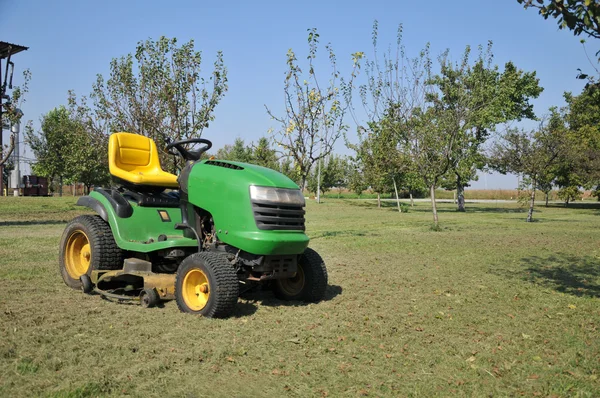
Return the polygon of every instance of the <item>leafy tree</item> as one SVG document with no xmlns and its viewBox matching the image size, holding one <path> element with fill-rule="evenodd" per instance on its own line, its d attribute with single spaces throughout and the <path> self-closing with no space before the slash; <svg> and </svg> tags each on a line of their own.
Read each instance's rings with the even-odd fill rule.
<svg viewBox="0 0 600 398">
<path fill-rule="evenodd" d="M 80 127 L 74 123 L 67 108 L 61 106 L 50 111 L 46 114 L 42 116 L 41 125 L 41 133 L 35 134 L 32 129 L 28 129 L 25 134 L 31 148 L 37 160 L 37 162 L 32 166 L 32 170 L 35 174 L 53 179 L 59 178 L 59 194 L 62 196 L 63 179 L 69 176 L 68 161 L 68 157 L 71 152 L 69 148 L 73 141 L 74 131 Z"/>
<path fill-rule="evenodd" d="M 381 194 L 391 191 L 399 176 L 401 179 L 402 166 L 401 157 L 397 147 L 398 140 L 393 130 L 389 128 L 390 123 L 383 123 L 369 122 L 369 128 L 364 135 L 359 131 L 358 137 L 360 141 L 358 145 L 349 144 L 347 145 L 355 151 L 355 160 L 359 161 L 362 167 L 362 174 L 366 184 L 371 187 L 374 192 L 377 193 L 378 207 L 381 207 Z"/>
<path fill-rule="evenodd" d="M 160 148 L 170 141 L 198 137 L 214 118 L 214 110 L 227 90 L 227 70 L 224 64 L 222 52 L 218 51 L 210 77 L 201 76 L 202 53 L 195 50 L 193 40 L 178 47 L 176 38 L 161 37 L 156 41 L 149 39 L 138 43 L 135 53 L 113 59 L 110 64 L 110 72 L 108 78 L 98 75 L 90 96 L 93 101 L 93 119 L 106 121 L 111 131 L 126 131 L 152 137 Z M 163 164 L 170 164 L 174 170 L 177 161 L 161 153 Z"/>
<path fill-rule="evenodd" d="M 574 96 L 570 93 L 564 94 L 567 105 L 564 117 L 569 132 L 568 139 L 570 149 L 566 157 L 561 163 L 558 173 L 557 181 L 561 187 L 580 186 L 587 188 L 600 187 L 600 87 L 587 85 L 579 96 Z"/>
<path fill-rule="evenodd" d="M 246 146 L 244 140 L 239 137 L 235 139 L 235 140 L 233 145 L 226 145 L 218 150 L 215 156 L 218 159 L 235 161 L 244 162 L 250 162 L 252 158 L 252 148 Z"/>
<path fill-rule="evenodd" d="M 333 187 L 344 187 L 346 184 L 346 169 L 345 160 L 339 156 L 332 154 L 326 161 L 324 166 L 321 171 L 321 176 L 320 189 L 323 194 Z M 316 193 L 318 184 L 316 172 L 313 170 L 307 181 L 309 191 Z"/>
<path fill-rule="evenodd" d="M 360 197 L 363 192 L 368 189 L 368 185 L 363 175 L 358 162 L 354 162 L 352 165 L 351 163 L 349 169 L 348 184 L 348 188 L 355 193 Z"/>
<path fill-rule="evenodd" d="M 110 176 L 108 166 L 108 136 L 104 134 L 97 134 L 92 131 L 87 131 L 84 124 L 76 120 L 74 125 L 78 127 L 74 132 L 71 144 L 69 148 L 68 165 L 68 173 L 70 182 L 79 182 L 83 183 L 86 189 L 86 193 L 89 193 L 91 187 L 104 185 L 110 183 Z"/>
<path fill-rule="evenodd" d="M 491 130 L 498 124 L 524 118 L 535 119 L 530 98 L 536 98 L 543 90 L 540 86 L 535 72 L 527 73 L 517 69 L 511 62 L 506 63 L 504 71 L 500 72 L 498 66 L 492 66 L 492 43 L 489 42 L 486 51 L 481 46 L 475 63 L 471 65 L 470 58 L 471 50 L 468 45 L 459 64 L 450 62 L 447 51 L 440 59 L 440 73 L 427 81 L 433 87 L 427 97 L 435 109 L 437 122 L 443 129 L 443 134 L 448 135 L 450 130 L 455 130 L 451 134 L 454 138 L 449 154 L 450 172 L 454 177 L 455 187 L 457 191 L 458 211 L 465 211 L 464 203 L 464 188 L 468 186 L 470 181 L 476 178 L 477 170 L 484 166 L 485 159 L 481 147 L 487 139 Z"/>
<path fill-rule="evenodd" d="M 279 171 L 295 182 L 298 183 L 300 178 L 298 173 L 297 168 L 294 167 L 292 159 L 289 157 L 283 157 L 280 161 L 280 166 Z"/>
<path fill-rule="evenodd" d="M 564 148 L 565 135 L 562 130 L 554 130 L 543 126 L 540 130 L 533 132 L 514 130 L 508 131 L 500 141 L 495 143 L 491 153 L 490 164 L 492 168 L 502 173 L 510 172 L 524 175 L 524 184 L 530 184 L 530 201 L 527 222 L 533 221 L 533 214 L 535 199 L 535 192 L 541 181 L 546 181 L 548 175 L 556 164 Z"/>
<path fill-rule="evenodd" d="M 582 193 L 577 186 L 571 186 L 573 185 L 559 189 L 559 190 L 557 194 L 558 197 L 565 202 L 565 206 L 568 206 L 569 202 L 573 201 L 574 200 L 581 199 L 582 195 Z"/>
<path fill-rule="evenodd" d="M 275 150 L 270 148 L 269 140 L 265 137 L 261 137 L 256 145 L 252 149 L 252 158 L 251 163 L 276 170 L 280 170 L 280 167 Z"/>
<path fill-rule="evenodd" d="M 538 9 L 540 15 L 546 19 L 550 17 L 557 19 L 559 29 L 567 28 L 577 35 L 584 33 L 596 38 L 600 38 L 600 3 L 594 0 L 516 0 L 521 4 L 523 4 L 526 9 L 530 7 Z"/>
<path fill-rule="evenodd" d="M 326 86 L 320 85 L 315 66 L 320 36 L 315 28 L 308 30 L 308 43 L 309 47 L 307 73 L 302 70 L 294 51 L 289 49 L 287 55 L 287 64 L 288 68 L 284 82 L 284 101 L 285 111 L 283 115 L 277 116 L 270 108 L 265 105 L 268 115 L 279 124 L 279 128 L 273 132 L 273 140 L 281 149 L 282 155 L 291 157 L 298 175 L 301 189 L 305 189 L 306 181 L 314 165 L 327 157 L 332 151 L 335 143 L 347 128 L 344 122 L 344 116 L 346 109 L 341 100 L 342 92 L 350 90 L 363 53 L 352 53 L 353 69 L 347 82 L 341 77 L 337 69 L 336 57 L 330 44 L 325 46 L 331 66 L 331 75 Z"/>
<path fill-rule="evenodd" d="M 432 79 L 432 62 L 429 51 L 429 43 L 422 49 L 417 57 L 411 58 L 407 56 L 403 41 L 403 25 L 398 26 L 395 53 L 390 50 L 379 56 L 378 43 L 378 22 L 374 20 L 372 37 L 373 47 L 373 57 L 365 61 L 366 83 L 359 86 L 359 92 L 363 109 L 367 116 L 367 124 L 386 124 L 385 128 L 393 132 L 396 138 L 400 152 L 408 159 L 412 169 L 426 185 L 431 195 L 432 212 L 434 221 L 434 228 L 438 228 L 438 218 L 435 197 L 435 190 L 441 179 L 450 169 L 450 153 L 455 144 L 457 130 L 453 129 L 447 134 L 428 100 L 428 95 L 432 93 L 432 86 L 425 83 Z M 347 94 L 346 101 L 352 103 L 352 96 Z M 357 116 L 352 112 L 355 120 Z"/>
<path fill-rule="evenodd" d="M 38 161 L 33 166 L 33 170 L 36 174 L 59 180 L 59 192 L 62 197 L 62 182 L 74 183 L 79 182 L 84 184 L 88 193 L 91 186 L 109 183 L 110 179 L 107 156 L 108 136 L 93 129 L 81 116 L 75 108 L 67 108 L 62 106 L 49 112 L 42 117 L 41 133 L 37 134 L 30 128 L 26 129 L 26 137 Z"/>
</svg>

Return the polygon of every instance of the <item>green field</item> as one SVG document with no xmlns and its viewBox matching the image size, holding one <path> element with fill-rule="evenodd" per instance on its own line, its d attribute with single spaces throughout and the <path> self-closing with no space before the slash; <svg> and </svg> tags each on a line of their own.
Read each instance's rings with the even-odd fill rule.
<svg viewBox="0 0 600 398">
<path fill-rule="evenodd" d="M 441 232 L 430 231 L 431 217 L 427 203 L 420 203 L 408 213 L 398 214 L 391 203 L 378 210 L 373 202 L 328 199 L 322 205 L 307 204 L 307 227 L 312 247 L 321 253 L 329 269 L 329 285 L 325 302 L 307 305 L 277 301 L 269 291 L 250 291 L 241 297 L 234 317 L 224 320 L 211 320 L 180 313 L 174 302 L 146 310 L 134 305 L 117 304 L 67 288 L 58 274 L 58 242 L 66 221 L 83 212 L 71 198 L 0 198 L 0 396 L 85 397 L 108 396 L 218 397 L 275 396 L 307 397 L 316 396 L 555 396 L 600 397 L 600 210 L 593 208 L 536 207 L 536 223 L 525 223 L 526 212 L 514 204 L 469 204 L 467 213 L 457 213 L 450 204 L 440 204 Z"/>
</svg>

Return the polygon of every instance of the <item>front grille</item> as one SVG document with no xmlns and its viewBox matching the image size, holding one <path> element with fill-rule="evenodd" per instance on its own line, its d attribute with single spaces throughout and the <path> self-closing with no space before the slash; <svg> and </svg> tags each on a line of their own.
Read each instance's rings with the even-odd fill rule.
<svg viewBox="0 0 600 398">
<path fill-rule="evenodd" d="M 258 201 L 252 201 L 252 206 L 257 227 L 262 230 L 305 230 L 305 220 L 304 216 L 305 212 L 302 206 L 295 206 L 283 205 Z"/>
</svg>

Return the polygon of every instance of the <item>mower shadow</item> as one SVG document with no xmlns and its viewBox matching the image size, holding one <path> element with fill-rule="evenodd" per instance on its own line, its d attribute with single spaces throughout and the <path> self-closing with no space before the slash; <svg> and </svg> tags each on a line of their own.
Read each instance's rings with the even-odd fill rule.
<svg viewBox="0 0 600 398">
<path fill-rule="evenodd" d="M 526 273 L 524 278 L 532 283 L 553 289 L 560 292 L 580 297 L 595 297 L 600 298 L 600 260 L 589 256 L 577 256 L 557 253 L 546 257 L 533 256 L 520 259 Z"/>
<path fill-rule="evenodd" d="M 289 306 L 296 307 L 309 305 L 310 303 L 299 301 L 285 301 L 277 299 L 271 290 L 266 287 L 262 288 L 259 286 L 241 294 L 234 313 L 234 317 L 242 317 L 254 314 L 257 310 L 259 305 L 272 307 L 285 306 Z M 341 294 L 343 290 L 341 286 L 335 285 L 328 285 L 326 289 L 325 296 L 322 301 L 329 301 Z"/>
</svg>

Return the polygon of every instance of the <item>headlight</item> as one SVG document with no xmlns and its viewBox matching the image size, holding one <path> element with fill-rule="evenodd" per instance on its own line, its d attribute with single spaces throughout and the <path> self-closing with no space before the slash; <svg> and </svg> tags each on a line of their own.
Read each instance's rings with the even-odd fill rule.
<svg viewBox="0 0 600 398">
<path fill-rule="evenodd" d="M 290 189 L 254 186 L 250 186 L 250 196 L 251 200 L 257 201 L 270 202 L 280 204 L 300 206 L 305 206 L 305 200 L 302 192 L 298 189 Z"/>
</svg>

